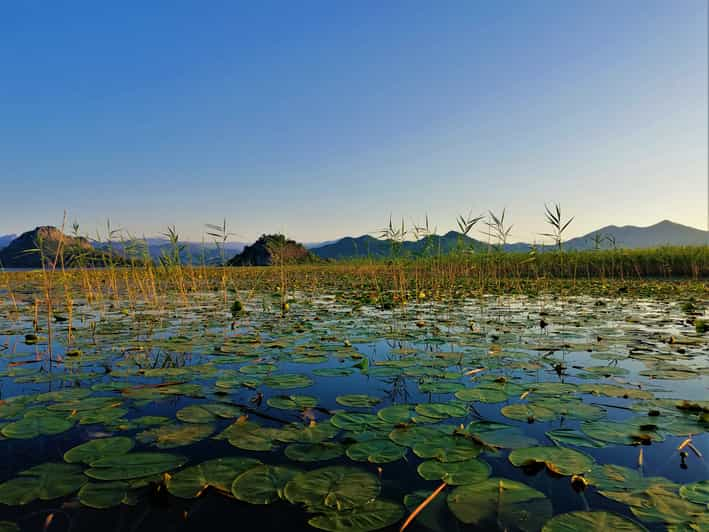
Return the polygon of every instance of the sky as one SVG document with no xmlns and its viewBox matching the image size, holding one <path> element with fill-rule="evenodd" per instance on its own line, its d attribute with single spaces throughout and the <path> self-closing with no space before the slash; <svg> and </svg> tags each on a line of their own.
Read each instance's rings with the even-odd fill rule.
<svg viewBox="0 0 709 532">
<path fill-rule="evenodd" d="M 83 233 L 105 232 L 106 221 L 135 235 L 157 235 L 173 224 L 183 239 L 201 240 L 206 224 L 227 221 L 233 240 L 250 241 L 262 233 L 279 231 L 306 243 L 374 232 L 393 220 L 421 224 L 426 215 L 440 234 L 454 228 L 457 215 L 506 211 L 513 241 L 540 241 L 545 231 L 544 204 L 560 203 L 563 215 L 576 217 L 568 229 L 570 238 L 609 224 L 650 225 L 663 219 L 707 228 L 707 0 L 384 1 L 198 1 L 46 2 L 30 0 L 0 5 L 0 234 L 18 233 L 39 225 L 78 221 Z"/>
</svg>

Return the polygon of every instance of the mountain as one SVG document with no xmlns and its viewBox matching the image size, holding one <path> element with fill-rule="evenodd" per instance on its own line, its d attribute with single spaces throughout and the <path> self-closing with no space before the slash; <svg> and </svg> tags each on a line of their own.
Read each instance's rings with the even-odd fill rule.
<svg viewBox="0 0 709 532">
<path fill-rule="evenodd" d="M 709 232 L 665 220 L 648 227 L 610 225 L 582 236 L 565 241 L 562 246 L 567 250 L 578 250 L 618 248 L 644 248 L 668 245 L 709 245 Z M 335 260 L 361 257 L 382 258 L 391 257 L 393 248 L 391 241 L 379 239 L 368 235 L 357 237 L 346 237 L 327 245 L 311 248 L 312 252 L 322 258 Z M 415 256 L 429 254 L 448 254 L 459 246 L 465 249 L 487 250 L 487 243 L 471 238 L 455 231 L 451 231 L 442 236 L 435 235 L 419 241 L 406 241 L 401 244 L 399 254 L 405 256 Z M 520 242 L 505 244 L 504 249 L 509 252 L 528 252 L 534 245 Z M 547 251 L 555 248 L 548 243 L 538 249 Z"/>
<path fill-rule="evenodd" d="M 124 241 L 116 241 L 111 243 L 110 247 L 117 253 L 128 258 L 132 257 L 142 259 L 147 255 L 154 261 L 158 261 L 165 257 L 174 257 L 174 246 L 167 238 L 145 238 Z M 179 254 L 181 263 L 186 264 L 202 264 L 203 260 L 207 264 L 220 264 L 222 260 L 222 251 L 218 249 L 214 242 L 192 242 L 186 241 L 178 243 Z M 227 258 L 243 250 L 245 245 L 240 242 L 228 242 L 223 245 L 224 256 Z M 97 247 L 108 249 L 108 244 L 97 244 Z"/>
<path fill-rule="evenodd" d="M 613 239 L 617 248 L 644 248 L 671 245 L 681 246 L 690 245 L 709 245 L 709 232 L 673 222 L 668 220 L 664 220 L 648 227 L 610 225 L 576 238 L 571 239 L 564 243 L 565 249 L 592 249 L 597 246 L 594 241 L 597 237 L 601 248 L 613 247 Z"/>
<path fill-rule="evenodd" d="M 0 263 L 5 267 L 17 267 L 38 268 L 42 266 L 41 256 L 43 255 L 47 261 L 54 261 L 61 242 L 65 266 L 70 266 L 78 263 L 81 258 L 82 264 L 102 264 L 105 257 L 105 253 L 95 249 L 89 240 L 83 237 L 74 237 L 62 234 L 60 230 L 52 226 L 42 226 L 26 232 L 15 238 L 5 247 L 0 252 Z M 42 254 L 37 250 L 41 250 Z"/>
<path fill-rule="evenodd" d="M 391 257 L 396 247 L 400 246 L 396 253 L 405 256 L 413 256 L 447 254 L 459 247 L 463 249 L 484 249 L 488 245 L 480 241 L 466 236 L 455 231 L 451 231 L 443 235 L 433 235 L 417 241 L 405 241 L 399 245 L 389 240 L 378 239 L 368 235 L 357 237 L 346 237 L 332 244 L 310 249 L 321 258 L 335 260 L 360 257 L 382 258 Z"/>
<path fill-rule="evenodd" d="M 5 247 L 10 244 L 11 241 L 15 239 L 18 236 L 14 234 L 10 234 L 6 235 L 0 235 L 0 250 L 1 250 Z"/>
<path fill-rule="evenodd" d="M 318 258 L 310 252 L 301 244 L 289 239 L 280 234 L 270 235 L 263 234 L 254 244 L 245 247 L 243 251 L 228 261 L 228 264 L 234 266 L 264 266 L 281 264 L 281 260 L 286 264 L 317 262 Z"/>
</svg>

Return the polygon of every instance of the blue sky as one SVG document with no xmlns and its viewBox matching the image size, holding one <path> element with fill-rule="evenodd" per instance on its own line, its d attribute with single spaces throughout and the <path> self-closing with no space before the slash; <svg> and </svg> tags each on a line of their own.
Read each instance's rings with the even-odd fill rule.
<svg viewBox="0 0 709 532">
<path fill-rule="evenodd" d="M 392 217 L 420 223 L 426 214 L 441 233 L 453 227 L 458 213 L 507 210 L 514 240 L 536 240 L 544 228 L 544 202 L 557 202 L 576 219 L 569 229 L 575 236 L 609 223 L 648 225 L 665 218 L 705 228 L 707 219 L 707 0 L 535 1 L 238 2 L 234 1 L 76 2 L 5 2 L 0 11 L 0 234 L 22 231 L 40 224 L 60 224 L 63 210 L 92 233 L 107 220 L 136 234 L 155 235 L 173 223 L 185 238 L 200 239 L 205 225 L 226 219 L 239 240 L 251 240 L 263 232 L 284 231 L 303 242 L 374 231 Z"/>
</svg>

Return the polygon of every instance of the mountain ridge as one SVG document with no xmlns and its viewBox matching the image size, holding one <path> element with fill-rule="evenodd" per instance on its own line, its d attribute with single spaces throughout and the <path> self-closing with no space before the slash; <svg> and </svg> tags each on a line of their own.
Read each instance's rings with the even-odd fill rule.
<svg viewBox="0 0 709 532">
<path fill-rule="evenodd" d="M 631 249 L 655 247 L 666 245 L 709 245 L 709 232 L 665 219 L 649 226 L 624 225 L 624 226 L 609 225 L 563 242 L 563 248 L 567 250 L 579 250 L 620 248 Z M 359 237 L 344 237 L 332 244 L 311 248 L 312 252 L 325 259 L 339 259 L 361 257 L 385 257 L 391 255 L 393 249 L 391 241 L 376 238 L 370 235 L 363 235 Z M 454 239 L 468 248 L 488 248 L 488 243 L 479 239 L 471 238 L 454 231 L 450 231 L 444 235 L 433 235 L 434 249 L 439 242 L 443 243 L 443 251 L 451 251 L 450 242 Z M 549 243 L 539 244 L 519 242 L 506 244 L 502 247 L 507 251 L 525 252 L 534 247 L 540 250 L 554 249 L 554 245 Z M 409 254 L 420 254 L 422 240 L 417 241 L 405 241 L 400 244 L 401 250 Z"/>
</svg>

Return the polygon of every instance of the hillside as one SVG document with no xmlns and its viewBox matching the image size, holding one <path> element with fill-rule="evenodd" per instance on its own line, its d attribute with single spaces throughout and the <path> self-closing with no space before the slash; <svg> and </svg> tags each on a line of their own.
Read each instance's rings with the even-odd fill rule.
<svg viewBox="0 0 709 532">
<path fill-rule="evenodd" d="M 74 237 L 62 234 L 60 230 L 52 226 L 42 226 L 26 232 L 14 239 L 4 248 L 0 252 L 0 263 L 5 267 L 17 267 L 38 268 L 42 267 L 41 255 L 43 254 L 48 261 L 54 261 L 60 242 L 62 243 L 64 260 L 65 265 L 74 265 L 81 259 L 87 264 L 97 264 L 102 262 L 104 254 L 94 249 L 89 240 L 83 237 Z M 42 254 L 38 251 L 41 246 Z"/>
<path fill-rule="evenodd" d="M 612 247 L 630 249 L 648 248 L 666 245 L 707 245 L 709 241 L 709 232 L 665 220 L 648 227 L 610 225 L 582 236 L 564 242 L 564 250 L 584 250 L 597 248 L 607 249 Z M 360 257 L 383 258 L 392 256 L 392 242 L 367 235 L 357 237 L 345 237 L 333 243 L 310 249 L 321 258 L 335 260 Z M 455 231 L 451 231 L 442 236 L 435 235 L 424 240 L 403 242 L 398 252 L 402 256 L 418 256 L 428 254 L 446 254 L 461 246 L 466 249 L 487 249 L 487 244 L 480 240 L 467 237 Z M 505 250 L 513 252 L 527 252 L 533 244 L 519 242 L 505 245 Z M 554 249 L 550 242 L 540 249 L 549 250 Z"/>
<path fill-rule="evenodd" d="M 442 254 L 447 254 L 459 247 L 467 249 L 486 247 L 483 242 L 466 236 L 454 231 L 450 231 L 444 235 L 435 235 L 416 241 L 407 241 L 395 246 L 392 241 L 379 239 L 368 235 L 364 235 L 356 238 L 346 237 L 334 243 L 312 249 L 310 250 L 321 258 L 338 260 L 340 259 L 361 257 L 384 258 L 392 256 L 395 249 L 397 254 L 404 256 L 414 256 Z"/>
<path fill-rule="evenodd" d="M 232 266 L 264 266 L 275 265 L 283 263 L 288 264 L 292 264 L 316 262 L 319 258 L 310 252 L 301 244 L 289 239 L 280 234 L 270 235 L 263 234 L 254 244 L 245 247 L 243 251 L 228 261 L 228 264 Z"/>
<path fill-rule="evenodd" d="M 631 226 L 632 225 L 620 226 L 610 225 L 576 238 L 571 239 L 563 245 L 568 249 L 591 249 L 595 248 L 594 237 L 598 234 L 603 241 L 601 247 L 607 248 L 612 246 L 612 239 L 615 239 L 615 247 L 633 249 L 655 247 L 666 245 L 684 246 L 689 245 L 709 245 L 709 232 L 666 220 L 664 220 L 653 225 L 645 227 Z"/>
<path fill-rule="evenodd" d="M 8 234 L 6 235 L 0 235 L 0 250 L 1 250 L 8 245 L 18 236 L 14 234 Z"/>
</svg>

